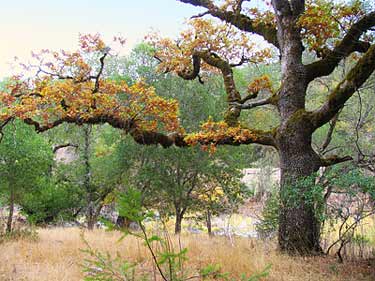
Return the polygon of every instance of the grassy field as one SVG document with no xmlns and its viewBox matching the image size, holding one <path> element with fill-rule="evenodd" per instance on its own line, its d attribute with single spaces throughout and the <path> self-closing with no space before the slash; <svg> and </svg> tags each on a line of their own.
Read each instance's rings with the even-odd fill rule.
<svg viewBox="0 0 375 281">
<path fill-rule="evenodd" d="M 339 281 L 346 280 L 375 280 L 375 261 L 348 262 L 341 264 L 331 257 L 296 258 L 286 256 L 276 252 L 274 242 L 264 243 L 252 239 L 236 238 L 231 242 L 222 237 L 209 238 L 205 235 L 183 235 L 181 239 L 183 246 L 189 249 L 186 267 L 193 272 L 209 264 L 221 264 L 224 272 L 231 272 L 232 276 L 238 276 L 242 273 L 250 274 L 261 270 L 268 264 L 272 264 L 270 275 L 264 279 L 276 281 L 325 280 Z M 81 265 L 86 255 L 81 251 L 85 246 L 80 235 L 81 231 L 75 228 L 38 229 L 39 238 L 36 242 L 26 239 L 0 244 L 0 281 L 16 280 L 49 281 L 74 281 L 83 279 Z M 107 251 L 114 255 L 118 252 L 125 258 L 139 262 L 146 268 L 151 268 L 150 256 L 140 241 L 133 237 L 128 237 L 118 243 L 120 233 L 97 230 L 91 232 L 85 232 L 85 237 L 92 247 L 105 252 Z"/>
</svg>

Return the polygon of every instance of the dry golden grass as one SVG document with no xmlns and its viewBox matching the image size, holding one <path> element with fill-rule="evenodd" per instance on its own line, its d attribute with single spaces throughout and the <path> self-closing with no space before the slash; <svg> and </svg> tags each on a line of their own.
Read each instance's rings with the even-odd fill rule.
<svg viewBox="0 0 375 281">
<path fill-rule="evenodd" d="M 249 274 L 262 270 L 267 264 L 272 263 L 271 274 L 263 280 L 282 281 L 305 281 L 309 280 L 314 281 L 323 280 L 342 281 L 375 280 L 375 265 L 368 262 L 350 262 L 342 264 L 338 264 L 335 259 L 318 257 L 312 258 L 294 258 L 279 254 L 272 243 L 264 244 L 254 240 L 237 238 L 233 241 L 233 245 L 225 238 L 218 237 L 210 239 L 203 235 L 190 235 L 181 237 L 182 244 L 189 249 L 189 260 L 186 267 L 193 268 L 200 268 L 210 263 L 221 264 L 224 271 L 230 272 L 235 276 L 239 276 L 243 272 Z M 0 281 L 18 280 L 41 281 L 69 281 L 82 280 L 83 276 L 80 265 L 86 255 L 79 250 L 85 247 L 80 235 L 80 230 L 73 228 L 40 229 L 38 242 L 25 240 L 10 242 L 0 245 Z M 117 242 L 121 234 L 114 232 L 106 232 L 102 230 L 96 230 L 92 232 L 86 232 L 85 237 L 94 248 L 114 254 L 119 251 L 122 256 L 139 261 L 146 261 L 150 258 L 148 253 L 141 242 L 132 237 L 128 237 L 121 242 Z"/>
</svg>

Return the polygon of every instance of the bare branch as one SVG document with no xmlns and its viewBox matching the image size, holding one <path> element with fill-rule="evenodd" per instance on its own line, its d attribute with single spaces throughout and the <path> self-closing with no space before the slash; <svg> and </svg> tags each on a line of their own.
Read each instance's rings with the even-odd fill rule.
<svg viewBox="0 0 375 281">
<path fill-rule="evenodd" d="M 320 149 L 320 152 L 324 155 L 326 152 L 326 150 L 330 143 L 331 143 L 333 134 L 341 111 L 339 111 L 333 118 L 330 123 L 329 125 L 330 125 L 329 129 L 324 142 L 323 143 Z"/>
<path fill-rule="evenodd" d="M 350 161 L 354 160 L 353 159 L 351 156 L 347 156 L 341 157 L 334 155 L 327 158 L 322 159 L 321 158 L 322 162 L 321 166 L 324 167 L 328 167 L 336 164 L 345 162 Z"/>
<path fill-rule="evenodd" d="M 107 55 L 109 50 L 106 50 L 103 55 L 99 60 L 100 62 L 100 67 L 98 72 L 96 76 L 94 77 L 95 81 L 95 86 L 93 92 L 93 93 L 97 93 L 99 90 L 99 80 L 103 72 L 104 66 L 104 61 Z"/>
<path fill-rule="evenodd" d="M 206 16 L 204 15 L 208 15 L 211 14 L 207 11 L 193 16 L 192 15 L 190 19 L 199 18 Z"/>
<path fill-rule="evenodd" d="M 242 104 L 240 103 L 229 103 L 232 105 L 241 109 L 242 110 L 251 109 L 256 107 L 263 106 L 268 104 L 272 104 L 273 102 L 271 101 L 273 101 L 272 97 L 264 99 L 263 99 L 249 103 Z"/>
</svg>

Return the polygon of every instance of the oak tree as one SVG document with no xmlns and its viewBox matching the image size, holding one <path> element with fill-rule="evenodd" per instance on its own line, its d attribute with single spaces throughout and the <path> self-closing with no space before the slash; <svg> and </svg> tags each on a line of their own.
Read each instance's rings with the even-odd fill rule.
<svg viewBox="0 0 375 281">
<path fill-rule="evenodd" d="M 279 152 L 281 173 L 281 194 L 289 194 L 285 190 L 295 185 L 296 180 L 316 172 L 320 167 L 333 165 L 350 159 L 350 157 L 332 155 L 324 159 L 312 148 L 311 141 L 313 133 L 333 119 L 353 95 L 366 81 L 375 70 L 375 47 L 371 34 L 375 25 L 375 11 L 366 11 L 363 1 L 355 1 L 349 4 L 320 0 L 274 0 L 267 4 L 270 9 L 257 9 L 248 5 L 252 1 L 236 0 L 215 1 L 211 0 L 178 0 L 205 9 L 202 13 L 194 17 L 190 23 L 190 28 L 175 41 L 150 35 L 149 41 L 153 44 L 162 70 L 175 73 L 187 80 L 197 79 L 201 81 L 212 72 L 222 75 L 228 107 L 223 121 L 208 120 L 197 133 L 188 133 L 180 126 L 177 102 L 157 96 L 153 88 L 141 81 L 130 85 L 122 81 L 118 82 L 104 77 L 105 58 L 111 55 L 111 49 L 97 36 L 81 36 L 80 41 L 80 50 L 73 52 L 56 52 L 46 51 L 35 55 L 36 65 L 27 66 L 37 70 L 37 75 L 29 79 L 17 77 L 1 95 L 2 108 L 0 116 L 3 125 L 17 117 L 41 132 L 66 122 L 78 124 L 90 124 L 107 123 L 128 133 L 140 144 L 160 144 L 164 147 L 175 145 L 179 147 L 200 144 L 214 149 L 218 145 L 226 144 L 235 145 L 254 143 L 273 147 Z M 301 195 L 295 204 L 289 205 L 287 196 L 281 196 L 282 206 L 279 222 L 279 244 L 281 249 L 291 253 L 308 254 L 320 252 L 319 239 L 319 222 L 315 215 L 313 204 L 308 204 L 304 197 L 307 186 L 298 191 Z M 318 107 L 311 110 L 306 108 L 308 88 L 317 78 L 330 75 L 342 61 L 356 52 L 359 58 L 345 77 L 331 92 L 327 93 L 326 100 Z M 281 66 L 281 82 L 273 84 L 266 75 L 250 81 L 247 93 L 241 93 L 235 83 L 233 69 L 247 63 L 261 63 L 279 58 Z M 272 130 L 258 130 L 240 122 L 241 112 L 263 106 L 272 106 L 277 109 L 280 121 Z M 271 47 L 263 48 L 262 44 L 256 45 L 250 35 L 261 36 Z M 312 61 L 304 61 L 304 53 L 315 54 Z M 211 16 L 215 20 L 207 20 L 204 16 Z"/>
<path fill-rule="evenodd" d="M 296 181 L 317 171 L 320 167 L 333 165 L 351 159 L 351 157 L 332 155 L 323 159 L 313 148 L 311 142 L 313 133 L 334 118 L 352 96 L 366 81 L 375 70 L 375 46 L 372 34 L 375 24 L 375 11 L 367 11 L 363 1 L 332 3 L 331 1 L 275 0 L 268 3 L 270 9 L 257 9 L 240 0 L 215 1 L 209 0 L 179 0 L 182 2 L 203 8 L 204 12 L 194 17 L 190 22 L 191 27 L 175 41 L 155 36 L 149 38 L 156 48 L 156 56 L 161 62 L 160 66 L 164 71 L 173 72 L 185 79 L 202 79 L 203 74 L 214 71 L 222 75 L 227 95 L 228 109 L 222 122 L 208 122 L 202 126 L 202 131 L 185 139 L 193 143 L 238 144 L 256 143 L 274 147 L 278 152 L 280 158 L 281 178 L 281 198 L 282 202 L 279 220 L 279 247 L 290 253 L 310 254 L 320 252 L 319 237 L 319 222 L 315 215 L 314 204 L 308 204 L 304 194 L 309 193 L 306 186 L 299 190 L 301 195 L 297 202 L 289 203 L 287 188 L 298 188 Z M 248 40 L 247 34 L 254 34 L 262 37 L 276 52 L 279 57 L 281 66 L 281 80 L 279 85 L 273 86 L 267 76 L 262 76 L 249 83 L 248 94 L 241 93 L 236 86 L 233 69 L 243 64 L 261 62 L 271 55 L 269 50 L 254 46 L 254 41 Z M 336 69 L 340 62 L 353 54 L 357 54 L 359 58 L 343 80 L 330 92 L 326 93 L 326 100 L 319 106 L 311 110 L 306 108 L 309 86 L 318 78 L 329 75 Z M 272 130 L 263 131 L 252 129 L 239 121 L 241 112 L 263 106 L 272 106 L 277 109 L 280 121 Z M 314 58 L 311 62 L 304 59 L 305 53 L 313 54 Z M 216 21 L 203 18 L 207 15 L 213 17 Z M 266 92 L 269 96 L 257 98 Z"/>
</svg>

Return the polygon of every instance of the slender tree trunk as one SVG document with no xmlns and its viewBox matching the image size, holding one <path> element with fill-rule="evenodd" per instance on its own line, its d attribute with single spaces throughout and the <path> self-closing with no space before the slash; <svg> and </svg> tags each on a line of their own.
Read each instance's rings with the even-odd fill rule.
<svg viewBox="0 0 375 281">
<path fill-rule="evenodd" d="M 175 234 L 180 234 L 181 232 L 181 228 L 183 216 L 179 214 L 176 215 L 175 228 Z"/>
<path fill-rule="evenodd" d="M 208 208 L 206 216 L 206 223 L 208 235 L 211 237 L 212 235 L 212 223 L 211 219 L 212 215 L 211 216 L 211 212 Z"/>
<path fill-rule="evenodd" d="M 10 193 L 9 208 L 9 212 L 7 222 L 6 229 L 6 233 L 10 233 L 12 230 L 13 216 L 14 212 L 14 208 L 15 194 L 12 187 L 11 188 Z"/>
<path fill-rule="evenodd" d="M 180 234 L 181 232 L 182 226 L 181 228 L 184 213 L 181 210 L 176 208 L 176 212 L 175 229 L 175 234 Z"/>
<path fill-rule="evenodd" d="M 96 222 L 96 220 L 95 219 L 91 217 L 92 218 L 88 218 L 87 221 L 87 226 L 88 230 L 92 231 L 94 229 Z"/>
<path fill-rule="evenodd" d="M 116 220 L 116 226 L 120 228 L 127 229 L 130 227 L 131 221 L 127 218 L 123 216 L 120 216 L 120 214 Z"/>
<path fill-rule="evenodd" d="M 88 210 L 87 220 L 88 222 L 88 228 L 89 230 L 93 230 L 95 226 L 95 225 L 98 221 L 101 211 L 103 207 L 103 204 L 100 203 L 95 210 L 95 202 L 91 202 L 89 207 Z"/>
<path fill-rule="evenodd" d="M 87 225 L 88 230 L 93 230 L 97 221 L 97 217 L 95 215 L 94 207 L 92 202 L 90 202 L 88 207 L 86 215 Z"/>
<path fill-rule="evenodd" d="M 84 187 L 86 191 L 87 208 L 86 212 L 86 216 L 87 226 L 88 230 L 93 230 L 96 222 L 94 206 L 93 197 L 93 192 L 91 182 L 91 176 L 90 153 L 90 147 L 91 125 L 86 125 L 83 130 L 84 134 L 84 147 L 83 156 L 85 172 L 84 177 Z"/>
</svg>

